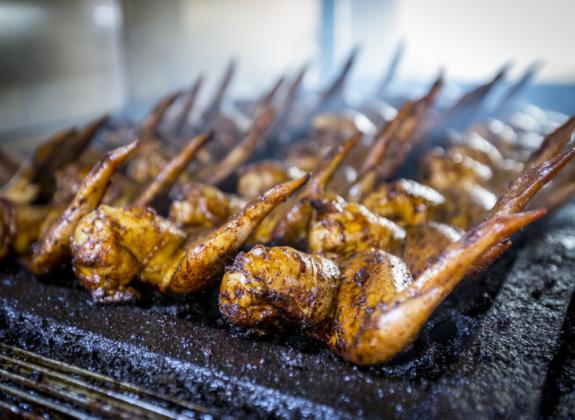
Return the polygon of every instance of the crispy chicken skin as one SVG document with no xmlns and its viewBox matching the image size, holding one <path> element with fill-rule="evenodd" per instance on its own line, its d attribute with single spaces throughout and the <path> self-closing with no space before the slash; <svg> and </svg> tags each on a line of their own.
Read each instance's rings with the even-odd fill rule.
<svg viewBox="0 0 575 420">
<path fill-rule="evenodd" d="M 238 254 L 231 266 L 227 268 L 220 288 L 219 307 L 223 315 L 234 324 L 249 327 L 257 327 L 291 325 L 295 324 L 305 328 L 317 325 L 332 314 L 338 287 L 340 273 L 336 264 L 330 260 L 319 256 L 307 254 L 290 247 L 268 247 L 257 245 L 248 252 Z"/>
<path fill-rule="evenodd" d="M 575 116 L 548 136 L 538 148 L 520 132 L 502 133 L 495 126 L 479 132 L 451 133 L 446 148 L 432 148 L 420 162 L 420 180 L 393 179 L 411 152 L 421 145 L 431 129 L 443 129 L 464 111 L 474 110 L 505 73 L 504 67 L 493 80 L 466 95 L 441 117 L 431 106 L 443 84 L 441 75 L 422 97 L 404 102 L 394 117 L 390 106 L 371 112 L 382 126 L 376 128 L 366 115 L 350 109 L 342 110 L 343 89 L 357 53 L 355 48 L 331 85 L 309 106 L 298 106 L 300 112 L 289 118 L 305 73 L 305 67 L 286 86 L 284 74 L 254 101 L 230 106 L 238 112 L 225 116 L 222 105 L 235 71 L 235 61 L 231 61 L 213 98 L 199 119 L 188 121 L 203 82 L 200 76 L 190 89 L 163 96 L 138 125 L 111 122 L 104 116 L 79 129 L 67 129 L 49 138 L 19 169 L 0 155 L 0 177 L 12 176 L 0 192 L 0 259 L 12 254 L 38 275 L 48 274 L 70 261 L 80 282 L 99 303 L 126 303 L 140 298 L 136 282 L 143 282 L 165 294 L 191 294 L 220 284 L 218 307 L 228 322 L 261 331 L 298 327 L 307 335 L 323 342 L 336 354 L 356 365 L 385 363 L 410 345 L 438 306 L 465 277 L 471 277 L 489 265 L 511 245 L 510 235 L 544 215 L 545 210 L 523 211 L 538 191 L 554 180 L 532 205 L 555 208 L 575 191 L 573 166 L 556 178 L 557 173 L 575 158 L 575 147 L 567 145 L 575 128 Z M 127 135 L 141 140 L 109 152 L 97 164 L 100 146 L 86 150 L 98 131 L 106 126 L 114 130 L 107 140 L 123 144 Z M 256 160 L 265 148 L 281 160 Z M 296 133 L 303 138 L 297 143 L 285 141 Z M 235 194 L 217 189 L 236 185 Z"/>
<path fill-rule="evenodd" d="M 429 187 L 412 180 L 402 179 L 393 182 L 381 184 L 376 190 L 371 193 L 363 200 L 363 204 L 374 213 L 378 215 L 389 219 L 403 226 L 417 225 L 427 220 L 431 209 L 444 204 L 445 199 L 440 193 Z"/>
<path fill-rule="evenodd" d="M 273 239 L 278 243 L 289 245 L 295 245 L 305 240 L 307 230 L 311 221 L 313 210 L 311 204 L 311 200 L 321 198 L 326 192 L 327 186 L 329 182 L 333 177 L 343 160 L 362 137 L 360 133 L 355 133 L 341 144 L 333 149 L 322 161 L 320 168 L 312 176 L 307 186 L 300 192 L 295 200 L 295 204 L 278 220 L 273 230 Z"/>
<path fill-rule="evenodd" d="M 378 364 L 389 360 L 412 342 L 434 311 L 465 275 L 473 261 L 490 247 L 543 215 L 545 211 L 534 211 L 490 219 L 467 233 L 443 252 L 435 263 L 414 279 L 405 264 L 398 258 L 380 251 L 371 251 L 352 258 L 342 269 L 342 283 L 339 290 L 332 334 L 328 343 L 332 350 L 348 361 L 359 365 Z"/>
<path fill-rule="evenodd" d="M 426 119 L 429 109 L 443 84 L 442 74 L 432 85 L 427 93 L 416 101 L 405 101 L 398 111 L 395 117 L 381 128 L 376 135 L 367 153 L 361 163 L 357 178 L 347 192 L 346 197 L 351 201 L 361 202 L 364 197 L 374 190 L 380 180 L 386 180 L 394 176 L 403 164 L 410 150 L 418 145 L 426 128 Z"/>
<path fill-rule="evenodd" d="M 358 203 L 349 203 L 339 196 L 327 195 L 321 200 L 314 200 L 313 204 L 316 210 L 316 214 L 308 232 L 308 246 L 311 253 L 323 255 L 329 258 L 334 258 L 338 256 L 347 256 L 359 251 L 371 248 L 384 249 L 395 254 L 400 254 L 405 236 L 405 230 L 394 222 L 370 212 L 366 207 Z"/>
<path fill-rule="evenodd" d="M 436 257 L 451 244 L 461 238 L 464 231 L 445 224 L 432 221 L 428 221 L 417 225 L 408 227 L 403 253 L 403 258 L 413 276 L 416 277 L 435 262 Z"/>
<path fill-rule="evenodd" d="M 369 249 L 358 252 L 340 263 L 340 269 L 331 261 L 321 257 L 303 253 L 288 247 L 272 247 L 256 246 L 249 252 L 239 254 L 231 267 L 227 269 L 220 290 L 220 310 L 229 321 L 242 326 L 263 327 L 294 324 L 310 329 L 310 335 L 324 339 L 333 351 L 354 364 L 375 364 L 387 361 L 411 343 L 436 308 L 467 273 L 474 260 L 492 246 L 543 215 L 543 210 L 530 212 L 496 217 L 485 222 L 445 248 L 432 264 L 417 277 L 412 275 L 406 263 L 400 258 L 381 250 Z M 321 331 L 314 332 L 314 326 Z"/>
<path fill-rule="evenodd" d="M 169 290 L 176 293 L 190 293 L 211 286 L 223 274 L 225 264 L 228 260 L 250 236 L 260 222 L 278 205 L 287 199 L 308 181 L 309 175 L 281 184 L 271 189 L 257 199 L 248 203 L 240 213 L 205 238 L 189 243 L 185 250 L 185 254 L 169 279 L 165 278 L 160 290 Z"/>
<path fill-rule="evenodd" d="M 411 194 L 400 189 L 400 206 L 389 205 L 398 192 L 387 187 L 381 201 L 386 214 L 405 224 L 405 236 L 398 241 L 396 255 L 386 252 L 387 245 L 370 244 L 370 240 L 381 237 L 380 233 L 367 234 L 373 225 L 358 222 L 378 218 L 361 204 L 347 202 L 336 195 L 325 194 L 312 202 L 316 211 L 309 233 L 308 245 L 311 252 L 327 255 L 339 263 L 340 275 L 335 312 L 323 311 L 311 328 L 298 317 L 285 313 L 285 284 L 277 279 L 281 267 L 292 265 L 285 258 L 293 254 L 290 248 L 258 248 L 256 252 L 242 254 L 226 274 L 220 293 L 221 310 L 231 322 L 251 327 L 272 324 L 301 324 L 309 335 L 326 342 L 335 353 L 355 364 L 375 364 L 388 361 L 412 342 L 435 309 L 462 279 L 482 269 L 510 246 L 509 236 L 542 216 L 545 210 L 520 213 L 537 192 L 555 176 L 557 172 L 575 157 L 575 148 L 560 153 L 566 142 L 559 147 L 552 146 L 557 142 L 546 141 L 541 147 L 554 148 L 556 152 L 543 162 L 536 159 L 527 162 L 523 171 L 495 202 L 474 214 L 472 208 L 462 210 L 472 228 L 466 232 L 453 226 L 433 221 L 437 209 L 450 199 L 434 191 L 419 217 L 414 209 L 425 194 Z M 459 185 L 491 186 L 488 177 L 477 176 L 475 168 L 465 157 L 454 159 L 448 158 L 444 167 Z M 321 225 L 329 217 L 335 217 L 332 232 Z M 299 252 L 293 260 L 308 259 L 314 257 Z M 287 271 L 282 278 L 290 281 L 294 273 Z M 300 298 L 297 304 L 305 303 L 304 308 L 310 310 L 309 302 Z M 345 230 L 355 226 L 350 236 Z M 281 265 L 275 266 L 276 261 L 281 261 Z"/>
<path fill-rule="evenodd" d="M 398 257 L 381 250 L 368 249 L 360 252 L 341 263 L 341 283 L 337 297 L 337 306 L 332 327 L 332 332 L 328 340 L 330 347 L 346 359 L 364 359 L 370 341 L 377 335 L 377 318 L 378 308 L 389 302 L 413 283 L 413 279 L 406 264 Z"/>
<path fill-rule="evenodd" d="M 322 159 L 320 167 L 314 173 L 307 184 L 298 195 L 285 204 L 279 206 L 262 221 L 250 239 L 249 244 L 267 244 L 271 243 L 295 246 L 305 241 L 307 229 L 310 222 L 313 210 L 310 203 L 311 198 L 320 197 L 326 192 L 327 186 L 345 157 L 360 139 L 361 134 L 356 134 L 334 148 Z"/>
<path fill-rule="evenodd" d="M 173 221 L 181 227 L 186 228 L 210 228 L 219 226 L 232 216 L 237 214 L 245 205 L 246 201 L 236 196 L 224 193 L 215 187 L 197 182 L 188 182 L 175 189 L 172 195 L 173 200 L 170 206 L 169 215 L 169 219 Z"/>
<path fill-rule="evenodd" d="M 36 241 L 45 226 L 46 226 L 63 211 L 63 208 L 58 206 L 47 206 L 18 204 L 12 203 L 7 200 L 0 199 L 0 238 L 2 238 L 0 245 L 0 260 L 2 260 L 8 255 L 12 253 L 17 256 L 23 256 L 30 253 L 32 244 Z"/>
<path fill-rule="evenodd" d="M 493 172 L 490 167 L 468 156 L 455 152 L 451 152 L 437 149 L 426 155 L 422 162 L 422 179 L 424 183 L 440 191 L 448 190 L 457 184 L 468 183 L 476 184 L 482 186 L 486 186 L 493 176 Z"/>
<path fill-rule="evenodd" d="M 70 254 L 69 245 L 71 236 L 79 220 L 99 205 L 105 193 L 110 180 L 118 168 L 133 152 L 137 146 L 137 141 L 130 144 L 108 152 L 102 160 L 98 162 L 85 178 L 76 195 L 66 210 L 43 231 L 34 246 L 30 269 L 37 274 L 47 274 L 62 265 Z"/>
<path fill-rule="evenodd" d="M 178 228 L 151 209 L 138 207 L 118 208 L 102 205 L 94 211 L 82 218 L 75 229 L 72 241 L 73 267 L 76 275 L 84 286 L 91 290 L 94 300 L 101 302 L 125 302 L 138 297 L 137 292 L 129 285 L 136 276 L 140 279 L 155 284 L 161 283 L 163 274 L 171 263 L 174 257 L 186 240 L 186 233 Z"/>
<path fill-rule="evenodd" d="M 270 188 L 278 184 L 294 178 L 293 173 L 301 172 L 290 168 L 278 161 L 264 160 L 247 166 L 241 169 L 240 168 L 237 189 L 238 194 L 247 199 L 253 199 Z"/>
<path fill-rule="evenodd" d="M 137 296 L 129 284 L 136 279 L 152 284 L 164 292 L 191 293 L 213 285 L 223 274 L 225 264 L 246 240 L 261 220 L 276 206 L 284 201 L 307 181 L 308 176 L 300 178 L 277 186 L 246 205 L 242 211 L 217 229 L 194 238 L 187 238 L 185 233 L 168 220 L 161 217 L 151 210 L 135 207 L 120 209 L 102 206 L 82 219 L 76 228 L 72 239 L 73 267 L 82 284 L 92 291 L 94 299 L 100 302 L 121 302 L 131 300 Z"/>
</svg>

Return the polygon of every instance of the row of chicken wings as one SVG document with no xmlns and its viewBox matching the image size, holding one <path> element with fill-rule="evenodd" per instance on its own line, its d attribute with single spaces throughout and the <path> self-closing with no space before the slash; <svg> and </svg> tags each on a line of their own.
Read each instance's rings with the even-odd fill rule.
<svg viewBox="0 0 575 420">
<path fill-rule="evenodd" d="M 437 307 L 464 278 L 475 276 L 509 248 L 511 235 L 566 202 L 575 191 L 573 159 L 575 150 L 569 143 L 575 124 L 573 117 L 534 146 L 532 133 L 493 120 L 453 137 L 442 147 L 430 147 L 425 141 L 456 113 L 480 102 L 505 71 L 440 112 L 434 104 L 444 82 L 441 75 L 419 99 L 407 100 L 393 113 L 372 103 L 363 110 L 341 109 L 341 90 L 354 59 L 352 54 L 333 83 L 313 101 L 302 101 L 300 91 L 306 68 L 291 78 L 281 77 L 259 98 L 246 104 L 241 116 L 225 113 L 222 106 L 236 67 L 231 62 L 211 102 L 190 122 L 204 80 L 200 77 L 190 88 L 163 97 L 140 123 L 132 127 L 103 116 L 84 127 L 62 130 L 40 145 L 29 159 L 19 165 L 6 155 L 0 158 L 5 183 L 0 193 L 0 258 L 15 257 L 36 275 L 45 275 L 71 263 L 77 278 L 98 303 L 122 303 L 139 299 L 138 282 L 147 283 L 168 294 L 187 294 L 219 286 L 219 310 L 230 323 L 260 331 L 295 329 L 324 343 L 338 355 L 355 364 L 384 363 L 410 344 Z M 406 162 L 419 168 L 418 179 L 395 178 Z"/>
</svg>

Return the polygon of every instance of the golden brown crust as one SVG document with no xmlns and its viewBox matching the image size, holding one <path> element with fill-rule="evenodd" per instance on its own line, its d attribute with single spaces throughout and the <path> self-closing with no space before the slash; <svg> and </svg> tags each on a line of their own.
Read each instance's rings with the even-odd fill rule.
<svg viewBox="0 0 575 420">
<path fill-rule="evenodd" d="M 318 199 L 324 195 L 328 184 L 345 158 L 362 137 L 361 133 L 355 133 L 340 145 L 331 150 L 329 154 L 323 159 L 320 168 L 314 173 L 309 182 L 295 200 L 295 204 L 286 212 L 282 219 L 280 217 L 273 231 L 273 239 L 278 243 L 289 245 L 295 245 L 305 240 L 307 231 L 312 215 L 312 207 L 310 201 L 314 199 Z"/>
<path fill-rule="evenodd" d="M 55 220 L 40 236 L 33 250 L 32 262 L 30 268 L 37 274 L 47 274 L 60 266 L 70 254 L 69 247 L 70 238 L 79 220 L 98 206 L 106 191 L 109 181 L 118 168 L 133 152 L 137 145 L 137 141 L 126 146 L 111 151 L 99 162 L 95 166 L 86 177 L 73 200 L 60 217 Z"/>
<path fill-rule="evenodd" d="M 438 256 L 452 243 L 460 239 L 463 231 L 445 224 L 430 221 L 414 226 L 408 227 L 403 253 L 403 258 L 413 276 L 416 277 L 433 264 Z"/>
<path fill-rule="evenodd" d="M 473 261 L 492 246 L 543 215 L 545 211 L 535 211 L 490 219 L 467 233 L 458 241 L 449 246 L 437 259 L 438 260 L 414 280 L 406 266 L 399 258 L 386 254 L 368 258 L 357 256 L 351 260 L 349 271 L 342 269 L 344 274 L 338 297 L 333 333 L 328 343 L 333 351 L 352 363 L 359 364 L 375 364 L 388 361 L 412 342 L 435 309 L 462 279 Z"/>
<path fill-rule="evenodd" d="M 129 283 L 137 279 L 151 284 L 163 291 L 171 291 L 177 293 L 190 293 L 210 286 L 222 276 L 226 263 L 247 239 L 261 220 L 274 208 L 305 183 L 309 177 L 306 176 L 277 186 L 249 204 L 237 215 L 217 229 L 189 237 L 172 223 L 156 214 L 153 210 L 139 207 L 117 208 L 103 205 L 82 218 L 75 228 L 72 242 L 73 264 L 76 274 L 83 284 L 92 291 L 94 298 L 101 302 L 120 302 L 134 299 L 137 295 Z"/>
<path fill-rule="evenodd" d="M 183 228 L 209 228 L 219 226 L 242 209 L 246 202 L 238 197 L 231 195 L 225 194 L 215 187 L 197 182 L 189 182 L 177 187 L 172 196 L 173 198 L 170 208 L 169 218 Z"/>
<path fill-rule="evenodd" d="M 295 171 L 290 172 L 290 168 L 277 161 L 267 160 L 263 160 L 240 169 L 238 178 L 237 191 L 239 195 L 247 199 L 253 199 L 267 190 L 278 184 L 289 180 L 295 178 L 293 175 Z"/>
<path fill-rule="evenodd" d="M 403 226 L 408 226 L 420 224 L 427 220 L 431 209 L 444 204 L 445 199 L 440 193 L 429 187 L 411 180 L 401 179 L 393 182 L 381 184 L 375 191 L 370 194 L 363 200 L 363 204 L 374 213 L 382 217 L 385 217 Z"/>
<path fill-rule="evenodd" d="M 248 252 L 238 254 L 231 266 L 227 268 L 220 288 L 219 307 L 223 315 L 231 322 L 238 325 L 253 327 L 296 325 L 306 328 L 315 326 L 331 316 L 339 284 L 339 269 L 335 263 L 322 257 L 304 253 L 288 247 L 265 247 L 258 244 Z"/>
<path fill-rule="evenodd" d="M 326 256 L 332 258 L 338 256 L 345 256 L 371 248 L 383 249 L 395 254 L 400 254 L 405 236 L 405 230 L 393 222 L 372 213 L 364 206 L 358 203 L 348 203 L 339 196 L 325 196 L 324 200 L 315 200 L 313 204 L 317 211 L 308 233 L 308 247 L 312 253 Z"/>
<path fill-rule="evenodd" d="M 95 210 L 83 217 L 75 228 L 71 246 L 73 256 L 73 267 L 76 275 L 82 284 L 90 290 L 94 299 L 99 302 L 124 302 L 136 298 L 137 294 L 130 284 L 135 278 L 157 285 L 161 284 L 162 276 L 174 257 L 186 240 L 186 234 L 166 220 L 157 215 L 152 209 L 135 207 L 127 208 L 118 208 L 102 205 Z"/>
<path fill-rule="evenodd" d="M 179 262 L 173 273 L 165 276 L 160 290 L 170 290 L 177 293 L 190 293 L 212 285 L 223 273 L 225 264 L 229 259 L 249 237 L 258 225 L 274 208 L 285 200 L 308 181 L 309 175 L 277 186 L 268 191 L 257 199 L 247 204 L 241 212 L 222 226 L 200 241 L 194 241 L 188 244 L 185 250 L 185 254 Z"/>
<path fill-rule="evenodd" d="M 376 362 L 380 353 L 385 351 L 382 347 L 382 341 L 379 335 L 378 319 L 385 310 L 386 305 L 412 284 L 413 279 L 406 265 L 397 257 L 380 250 L 365 250 L 348 259 L 342 266 L 342 280 L 337 299 L 337 306 L 332 334 L 329 340 L 329 344 L 333 351 L 346 359 L 358 364 L 370 364 Z"/>
</svg>

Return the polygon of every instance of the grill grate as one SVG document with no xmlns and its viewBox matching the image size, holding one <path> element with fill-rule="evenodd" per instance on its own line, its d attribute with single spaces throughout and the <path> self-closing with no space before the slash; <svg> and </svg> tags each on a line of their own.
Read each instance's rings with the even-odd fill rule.
<svg viewBox="0 0 575 420">
<path fill-rule="evenodd" d="M 116 381 L 112 378 L 38 355 L 0 342 L 0 395 L 5 401 L 0 401 L 4 410 L 20 414 L 23 409 L 14 405 L 10 400 L 15 398 L 46 411 L 76 418 L 85 418 L 96 415 L 126 418 L 195 418 L 200 415 L 217 414 L 213 411 L 204 407 L 157 394 L 130 384 Z"/>
</svg>

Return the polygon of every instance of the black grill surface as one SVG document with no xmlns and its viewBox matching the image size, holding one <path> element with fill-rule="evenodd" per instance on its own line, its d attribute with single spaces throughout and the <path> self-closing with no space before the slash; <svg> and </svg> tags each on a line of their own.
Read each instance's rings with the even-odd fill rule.
<svg viewBox="0 0 575 420">
<path fill-rule="evenodd" d="M 63 272 L 39 280 L 12 262 L 0 266 L 0 340 L 72 364 L 217 409 L 222 413 L 240 416 L 316 417 L 457 418 L 515 418 L 564 417 L 575 411 L 575 303 L 571 302 L 575 281 L 575 202 L 559 213 L 525 231 L 515 242 L 514 247 L 479 279 L 461 284 L 451 297 L 440 307 L 411 348 L 386 365 L 364 368 L 355 367 L 334 356 L 322 345 L 294 334 L 269 337 L 258 337 L 227 325 L 217 312 L 215 291 L 180 300 L 169 299 L 149 290 L 143 303 L 133 306 L 99 306 L 92 303 L 87 293 L 78 286 L 71 272 Z"/>
</svg>

